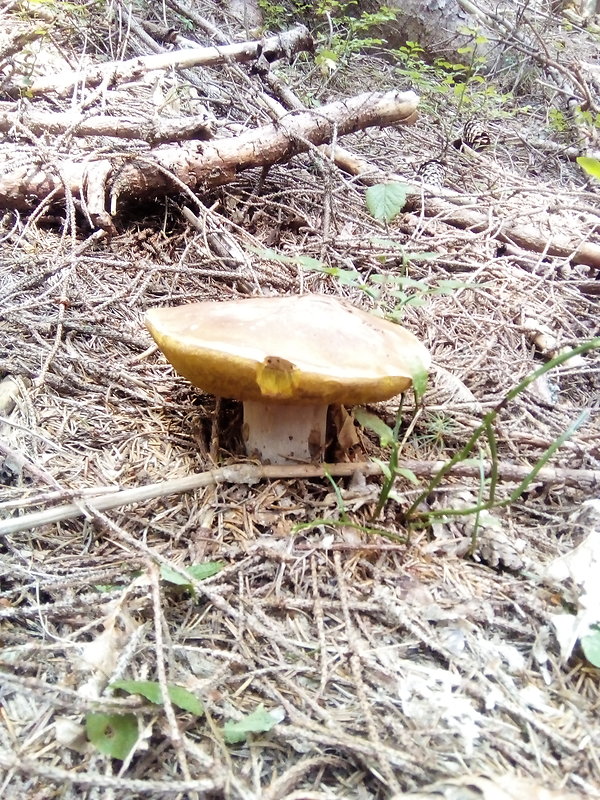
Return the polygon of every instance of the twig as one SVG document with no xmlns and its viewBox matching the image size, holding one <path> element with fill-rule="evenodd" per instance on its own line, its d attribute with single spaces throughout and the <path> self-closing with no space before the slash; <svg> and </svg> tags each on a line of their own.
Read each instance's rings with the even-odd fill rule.
<svg viewBox="0 0 600 800">
<path fill-rule="evenodd" d="M 114 492 L 92 499 L 82 497 L 79 503 L 71 503 L 13 518 L 0 522 L 0 535 L 13 533 L 85 515 L 88 507 L 91 512 L 103 511 L 222 483 L 254 484 L 264 480 L 321 478 L 328 474 L 335 477 L 348 477 L 357 472 L 367 475 L 381 475 L 380 465 L 369 462 L 352 462 L 323 465 L 260 466 L 247 463 L 237 464 L 154 484 Z M 555 483 L 595 489 L 600 487 L 600 470 L 586 470 L 545 467 L 539 471 L 535 483 Z M 498 467 L 498 478 L 505 482 L 519 482 L 530 474 L 532 467 L 499 462 Z M 403 460 L 401 466 L 422 477 L 429 477 L 437 473 L 447 462 L 427 462 L 412 460 Z M 460 462 L 451 469 L 450 474 L 457 477 L 480 478 L 480 466 Z M 484 476 L 490 476 L 491 462 L 483 462 Z"/>
<path fill-rule="evenodd" d="M 47 781 L 52 781 L 62 786 L 71 785 L 85 787 L 96 787 L 113 788 L 119 790 L 127 795 L 140 794 L 147 797 L 160 794 L 168 795 L 183 794 L 193 791 L 211 793 L 219 788 L 218 782 L 213 778 L 208 778 L 186 781 L 180 781 L 170 778 L 164 781 L 133 779 L 109 776 L 91 772 L 78 772 L 53 766 L 46 762 L 24 757 L 20 754 L 15 753 L 2 749 L 0 753 L 0 766 L 6 769 L 12 769 L 23 775 L 34 775 L 43 777 Z"/>
</svg>

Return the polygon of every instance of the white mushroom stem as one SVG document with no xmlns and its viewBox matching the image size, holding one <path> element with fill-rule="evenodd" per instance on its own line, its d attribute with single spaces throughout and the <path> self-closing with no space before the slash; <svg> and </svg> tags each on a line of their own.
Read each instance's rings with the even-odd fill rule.
<svg viewBox="0 0 600 800">
<path fill-rule="evenodd" d="M 245 401 L 243 405 L 244 413 L 243 435 L 247 454 L 268 464 L 307 463 L 321 461 L 325 444 L 328 405 L 283 404 L 274 402 L 252 401 Z"/>
</svg>

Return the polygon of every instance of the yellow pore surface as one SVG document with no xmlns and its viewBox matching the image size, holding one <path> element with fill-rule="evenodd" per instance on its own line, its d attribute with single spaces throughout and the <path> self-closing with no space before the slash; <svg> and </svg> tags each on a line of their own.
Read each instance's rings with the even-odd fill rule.
<svg viewBox="0 0 600 800">
<path fill-rule="evenodd" d="M 146 325 L 160 349 L 179 373 L 205 392 L 228 398 L 289 403 L 342 403 L 351 405 L 388 399 L 410 387 L 413 375 L 427 371 L 430 363 L 429 353 L 413 334 L 400 326 L 362 311 L 334 297 L 317 295 L 266 297 L 220 302 L 201 302 L 174 307 L 150 309 L 146 317 Z"/>
</svg>

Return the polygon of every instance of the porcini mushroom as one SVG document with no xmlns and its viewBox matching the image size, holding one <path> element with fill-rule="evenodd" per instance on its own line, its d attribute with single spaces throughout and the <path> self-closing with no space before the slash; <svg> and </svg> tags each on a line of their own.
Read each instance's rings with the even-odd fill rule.
<svg viewBox="0 0 600 800">
<path fill-rule="evenodd" d="M 295 463 L 321 460 L 324 451 L 328 405 L 333 404 L 352 405 L 385 400 L 410 388 L 414 374 L 427 371 L 430 361 L 429 353 L 413 334 L 395 323 L 376 317 L 334 297 L 308 294 L 301 296 L 264 297 L 220 302 L 200 302 L 174 307 L 153 308 L 147 313 L 146 324 L 156 343 L 176 370 L 193 384 L 208 393 L 243 401 L 244 422 L 243 435 L 248 455 L 259 458 L 266 463 Z"/>
</svg>

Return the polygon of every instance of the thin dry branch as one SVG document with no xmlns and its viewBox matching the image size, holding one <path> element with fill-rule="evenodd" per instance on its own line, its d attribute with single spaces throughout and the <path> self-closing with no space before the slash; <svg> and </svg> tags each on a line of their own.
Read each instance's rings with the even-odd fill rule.
<svg viewBox="0 0 600 800">
<path fill-rule="evenodd" d="M 210 139 L 214 134 L 214 123 L 206 113 L 180 118 L 157 118 L 140 121 L 133 121 L 115 116 L 82 114 L 75 112 L 52 113 L 36 111 L 30 106 L 21 104 L 16 109 L 14 103 L 0 103 L 0 132 L 8 133 L 17 126 L 24 126 L 28 131 L 37 136 L 45 134 L 60 135 L 68 133 L 73 136 L 82 137 L 97 136 L 146 141 L 150 144 L 194 139 L 203 140 Z"/>
<path fill-rule="evenodd" d="M 63 786 L 72 785 L 82 787 L 100 787 L 115 790 L 126 793 L 140 793 L 149 797 L 152 793 L 164 795 L 172 795 L 196 791 L 202 793 L 215 791 L 221 786 L 216 777 L 186 781 L 174 780 L 170 777 L 166 781 L 133 779 L 116 776 L 104 775 L 98 772 L 80 772 L 59 768 L 37 759 L 25 758 L 21 755 L 3 748 L 0 752 L 0 766 L 7 770 L 13 770 L 23 775 L 32 776 L 37 775 Z"/>
<path fill-rule="evenodd" d="M 411 192 L 407 200 L 406 211 L 422 211 L 428 217 L 435 217 L 454 227 L 478 232 L 491 229 L 489 216 L 472 209 L 459 208 L 465 201 L 461 195 L 451 191 L 414 183 L 401 175 L 390 175 L 368 161 L 339 146 L 331 147 L 325 144 L 321 149 L 342 170 L 357 177 L 366 185 L 396 180 L 408 185 Z M 511 225 L 499 223 L 495 227 L 494 237 L 501 241 L 518 246 L 526 250 L 569 259 L 576 264 L 583 264 L 600 269 L 600 246 L 591 242 L 576 242 L 566 233 L 554 233 L 550 236 L 542 235 L 531 225 Z M 266 78 L 271 88 L 287 107 L 297 110 L 303 109 L 304 105 L 291 89 L 278 77 L 269 72 Z M 443 194 L 443 200 L 430 194 Z"/>
<path fill-rule="evenodd" d="M 382 470 L 379 464 L 368 462 L 355 462 L 322 465 L 259 466 L 247 463 L 237 464 L 155 484 L 117 491 L 90 499 L 81 498 L 79 501 L 9 519 L 0 522 L 0 535 L 31 529 L 43 525 L 87 515 L 89 509 L 93 511 L 104 511 L 131 504 L 223 483 L 255 484 L 264 480 L 320 478 L 329 475 L 336 477 L 345 477 L 358 473 L 365 475 L 380 475 Z M 592 489 L 600 488 L 600 470 L 585 470 L 545 467 L 539 471 L 534 483 L 565 484 Z M 481 469 L 479 464 L 457 463 L 449 473 L 456 477 L 480 478 L 482 472 L 486 476 L 491 475 L 491 462 L 482 462 Z M 497 466 L 499 479 L 508 482 L 520 482 L 530 474 L 532 468 L 500 462 Z M 443 467 L 445 462 L 427 462 L 412 460 L 402 460 L 402 466 L 420 477 L 432 477 Z"/>
</svg>

